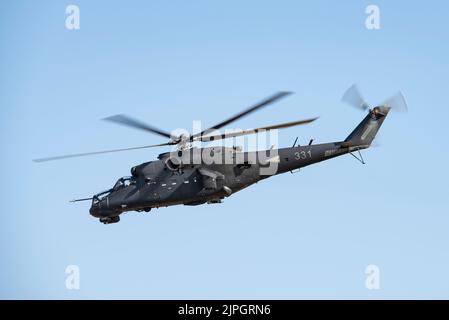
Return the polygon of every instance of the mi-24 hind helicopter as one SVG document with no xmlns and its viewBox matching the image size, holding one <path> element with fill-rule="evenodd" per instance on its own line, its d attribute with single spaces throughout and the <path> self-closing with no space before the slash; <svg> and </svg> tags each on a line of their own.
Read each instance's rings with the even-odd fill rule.
<svg viewBox="0 0 449 320">
<path fill-rule="evenodd" d="M 255 129 L 219 134 L 215 131 L 290 94 L 290 92 L 279 92 L 230 118 L 217 124 L 209 129 L 188 136 L 184 135 L 176 136 L 124 115 L 116 115 L 104 119 L 108 121 L 156 134 L 170 140 L 162 144 L 44 158 L 33 160 L 38 162 L 123 151 L 163 146 L 177 146 L 175 151 L 160 154 L 157 160 L 146 162 L 131 168 L 131 176 L 120 178 L 112 188 L 88 198 L 72 200 L 72 202 L 91 200 L 90 214 L 105 224 L 115 223 L 120 220 L 120 214 L 130 211 L 148 212 L 154 208 L 181 204 L 193 206 L 208 203 L 219 203 L 225 198 L 259 181 L 275 175 L 295 170 L 319 162 L 349 153 L 364 164 L 360 151 L 369 147 L 390 110 L 406 111 L 407 107 L 403 95 L 399 92 L 381 105 L 371 108 L 362 97 L 355 84 L 344 93 L 342 100 L 369 113 L 344 141 L 316 144 L 312 144 L 313 140 L 306 146 L 296 145 L 296 140 L 292 147 L 260 151 L 244 152 L 238 147 L 217 147 L 197 148 L 190 145 L 196 141 L 207 142 L 311 123 L 318 118 L 313 118 L 263 127 Z"/>
</svg>

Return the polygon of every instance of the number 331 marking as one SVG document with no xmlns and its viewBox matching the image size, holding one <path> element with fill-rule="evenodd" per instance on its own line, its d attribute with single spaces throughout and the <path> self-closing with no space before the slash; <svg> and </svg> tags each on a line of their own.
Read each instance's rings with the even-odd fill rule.
<svg viewBox="0 0 449 320">
<path fill-rule="evenodd" d="M 309 158 L 311 158 L 311 151 L 309 150 L 308 152 L 304 151 L 296 152 L 294 153 L 296 161 L 297 160 L 301 160 Z"/>
</svg>

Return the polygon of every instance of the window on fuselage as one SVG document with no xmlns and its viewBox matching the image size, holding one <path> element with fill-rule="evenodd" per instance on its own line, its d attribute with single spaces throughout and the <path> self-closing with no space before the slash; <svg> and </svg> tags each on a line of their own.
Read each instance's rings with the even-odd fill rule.
<svg viewBox="0 0 449 320">
<path fill-rule="evenodd" d="M 136 181 L 134 178 L 130 177 L 126 177 L 124 178 L 120 178 L 116 183 L 113 188 L 115 190 L 119 190 L 137 182 Z"/>
</svg>

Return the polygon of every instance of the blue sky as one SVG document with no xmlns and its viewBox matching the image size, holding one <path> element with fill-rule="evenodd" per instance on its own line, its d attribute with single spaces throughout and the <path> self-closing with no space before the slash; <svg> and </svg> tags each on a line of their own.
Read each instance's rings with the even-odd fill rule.
<svg viewBox="0 0 449 320">
<path fill-rule="evenodd" d="M 398 298 L 449 298 L 449 218 L 447 192 L 449 151 L 447 147 L 448 89 L 448 4 L 444 0 L 413 3 L 406 1 L 307 1 L 129 1 L 3 1 L 0 5 L 0 119 L 2 198 L 0 298 L 148 298 L 152 299 L 175 298 L 288 298 L 357 298 L 361 299 Z M 240 129 L 318 115 L 320 119 L 311 125 L 287 129 L 279 133 L 279 146 L 290 146 L 297 135 L 302 145 L 313 137 L 317 143 L 344 139 L 365 114 L 340 103 L 341 94 L 356 81 L 370 103 L 379 103 L 400 88 L 410 105 L 408 114 L 391 114 L 382 127 L 378 141 L 381 146 L 364 152 L 366 166 L 347 156 L 307 167 L 298 173 L 273 177 L 226 199 L 223 204 L 192 207 L 178 206 L 155 210 L 151 214 L 131 213 L 123 216 L 119 224 L 104 226 L 88 215 L 89 203 L 69 204 L 71 198 L 88 196 L 111 186 L 118 177 L 127 175 L 131 166 L 154 159 L 161 150 L 155 149 L 38 164 L 30 160 L 43 156 L 160 143 L 160 138 L 98 120 L 117 113 L 127 113 L 164 129 L 191 128 L 193 119 L 211 125 L 279 90 L 292 90 L 296 94 L 235 124 Z M 65 7 L 71 3 L 80 6 L 81 30 L 72 31 L 65 29 Z M 365 7 L 371 3 L 380 6 L 381 30 L 365 29 Z M 380 268 L 380 290 L 366 290 L 364 268 L 372 263 Z M 81 290 L 66 290 L 66 265 L 79 265 Z"/>
</svg>

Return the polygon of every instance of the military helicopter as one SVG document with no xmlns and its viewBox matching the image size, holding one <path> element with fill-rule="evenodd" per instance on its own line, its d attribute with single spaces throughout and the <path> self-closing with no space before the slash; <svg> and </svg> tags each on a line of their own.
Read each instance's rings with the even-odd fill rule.
<svg viewBox="0 0 449 320">
<path fill-rule="evenodd" d="M 305 146 L 296 145 L 297 137 L 292 147 L 259 151 L 243 152 L 240 147 L 214 147 L 198 148 L 191 145 L 195 142 L 207 142 L 263 132 L 311 123 L 318 118 L 312 118 L 252 129 L 220 134 L 216 134 L 217 130 L 287 96 L 291 92 L 279 92 L 206 130 L 190 135 L 175 135 L 146 124 L 140 121 L 125 115 L 116 115 L 103 119 L 105 120 L 168 138 L 169 142 L 153 145 L 35 159 L 34 162 L 40 162 L 138 149 L 166 146 L 174 146 L 176 150 L 159 154 L 157 160 L 143 163 L 131 168 L 131 176 L 119 178 L 112 188 L 87 198 L 71 200 L 72 202 L 91 201 L 90 214 L 104 224 L 119 223 L 121 214 L 129 211 L 148 212 L 154 208 L 183 204 L 193 206 L 204 204 L 221 203 L 223 199 L 257 182 L 274 175 L 293 171 L 306 166 L 343 155 L 350 154 L 364 164 L 360 151 L 369 147 L 390 110 L 406 111 L 407 106 L 403 95 L 399 92 L 382 104 L 372 109 L 364 100 L 357 86 L 353 85 L 344 94 L 341 100 L 368 113 L 356 128 L 342 141 L 318 144 L 313 144 L 313 139 Z"/>
</svg>

